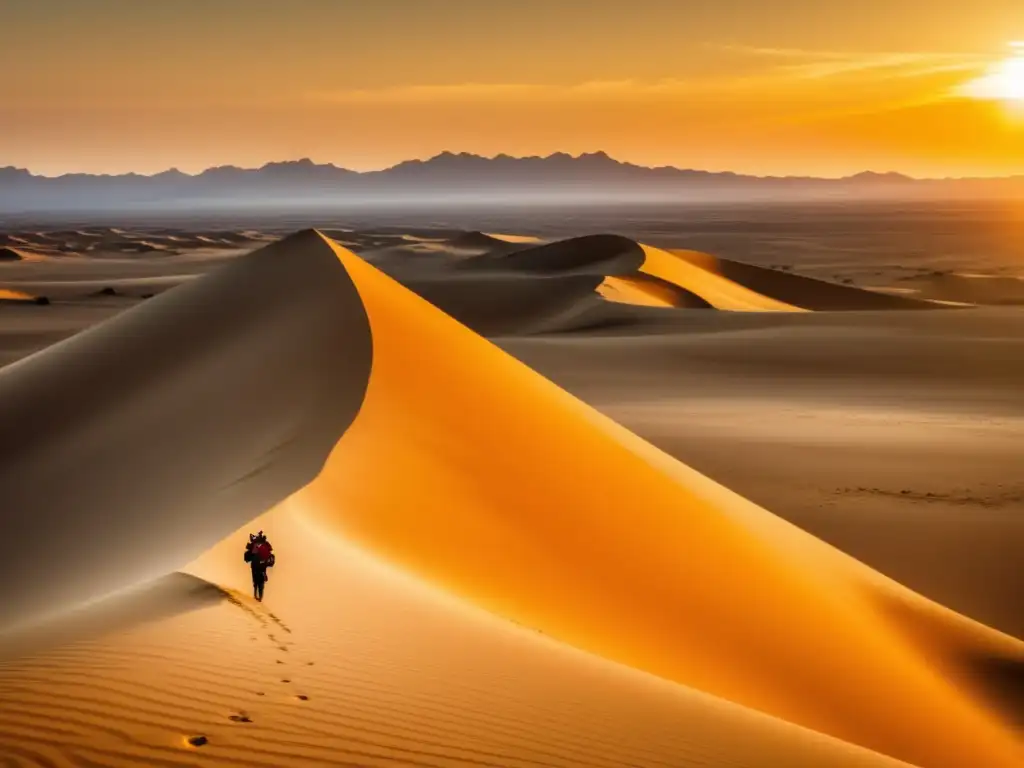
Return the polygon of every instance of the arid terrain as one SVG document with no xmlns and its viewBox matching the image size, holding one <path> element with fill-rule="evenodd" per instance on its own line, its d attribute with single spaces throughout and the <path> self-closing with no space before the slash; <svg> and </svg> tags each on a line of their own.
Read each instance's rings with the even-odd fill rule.
<svg viewBox="0 0 1024 768">
<path fill-rule="evenodd" d="M 782 212 L 757 206 L 748 209 L 473 215 L 264 217 L 254 214 L 119 222 L 5 219 L 0 232 L 0 477 L 7 555 L 0 565 L 0 764 L 15 766 L 256 766 L 401 765 L 1015 768 L 1024 763 L 1024 568 L 1024 231 L 1019 214 L 1002 207 L 852 211 L 840 206 Z M 263 603 L 253 601 L 242 551 L 248 531 L 267 531 L 278 556 Z"/>
</svg>

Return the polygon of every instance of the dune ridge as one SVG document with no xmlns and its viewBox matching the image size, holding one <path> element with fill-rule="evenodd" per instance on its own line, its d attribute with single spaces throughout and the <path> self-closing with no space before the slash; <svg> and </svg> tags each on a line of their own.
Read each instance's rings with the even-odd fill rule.
<svg viewBox="0 0 1024 768">
<path fill-rule="evenodd" d="M 339 594 L 362 632 L 409 660 L 383 695 L 394 699 L 439 642 L 438 622 L 408 625 L 408 600 L 380 624 L 369 618 L 382 591 L 369 589 L 365 603 L 345 591 L 363 568 L 327 531 L 460 597 L 553 638 L 618 663 L 676 682 L 650 684 L 694 704 L 649 704 L 659 714 L 658 753 L 644 764 L 682 764 L 893 765 L 882 754 L 929 768 L 1019 765 L 1020 745 L 996 701 L 986 696 L 963 655 L 1016 661 L 1023 644 L 933 604 L 691 470 L 597 413 L 348 251 L 314 232 L 303 232 L 247 256 L 0 372 L 0 420 L 5 437 L 0 485 L 5 500 L 47 513 L 5 520 L 19 554 L 0 574 L 19 587 L 0 624 L 5 629 L 45 605 L 55 611 L 165 573 L 212 544 L 187 570 L 212 583 L 245 587 L 236 544 L 255 515 L 290 495 L 285 504 L 253 524 L 277 527 L 279 546 L 300 553 L 294 574 L 272 582 L 295 620 L 331 659 L 349 638 L 338 634 Z M 100 551 L 74 552 L 76 571 L 95 577 L 71 588 L 48 577 L 37 553 L 52 550 L 53 520 L 70 518 L 72 503 L 82 530 L 99 539 Z M 239 641 L 238 597 L 111 641 L 106 649 L 153 647 L 172 620 L 200 641 L 205 620 L 217 624 L 221 643 Z M 278 759 L 319 760 L 339 737 L 322 729 L 295 742 L 295 714 L 285 714 L 272 747 Z M 344 753 L 348 760 L 429 762 L 446 756 L 399 745 Z M 136 370 L 104 398 L 91 393 L 110 377 L 101 347 L 115 348 Z M 181 416 L 167 434 L 133 420 L 155 402 Z M 40 669 L 29 664 L 0 674 L 0 684 L 28 696 Z M 0 733 L 10 743 L 40 745 L 40 721 L 19 715 L 20 731 Z M 717 735 L 688 732 L 683 742 L 666 743 L 676 726 L 700 711 Z M 241 693 L 244 674 L 214 669 L 216 656 L 203 655 L 205 670 Z M 599 716 L 635 736 L 639 729 L 622 708 Z M 213 463 L 203 484 L 175 456 Z M 266 612 L 257 622 L 279 639 L 293 630 Z M 55 396 L 82 392 L 70 413 L 54 406 Z M 338 680 L 351 680 L 351 667 L 320 692 L 337 704 Z M 755 733 L 763 753 L 745 752 L 736 739 Z M 131 528 L 133 539 L 96 524 L 112 518 Z M 114 482 L 113 469 L 146 479 L 147 486 Z M 521 692 L 511 712 L 537 703 L 536 689 Z M 62 494 L 43 483 L 56 467 L 62 471 Z M 245 486 L 245 504 L 214 491 Z M 223 760 L 237 759 L 243 742 L 230 738 Z M 209 682 L 189 683 L 193 702 L 201 701 Z M 487 761 L 486 753 L 462 751 L 452 760 Z M 195 318 L 221 320 L 217 339 Z M 104 430 L 92 429 L 82 413 L 103 415 Z M 462 712 L 478 700 L 460 690 Z M 232 439 L 210 446 L 209 436 L 227 432 Z M 161 734 L 149 730 L 133 755 Z M 216 515 L 205 501 L 211 494 L 223 509 Z M 157 754 L 184 747 L 163 740 Z M 106 571 L 111 550 L 126 553 Z M 596 734 L 577 729 L 571 738 L 584 741 Z M 537 764 L 536 753 L 509 762 Z M 162 689 L 149 673 L 149 696 Z M 248 399 L 252 412 L 228 407 Z M 120 711 L 138 696 L 121 694 Z M 329 724 L 331 707 L 314 711 Z M 492 648 L 511 640 L 492 635 Z M 213 712 L 205 700 L 195 714 Z M 224 384 L 202 395 L 213 379 Z M 359 743 L 348 731 L 341 744 Z"/>
<path fill-rule="evenodd" d="M 664 250 L 619 235 L 599 234 L 576 237 L 523 248 L 510 253 L 484 253 L 466 263 L 467 268 L 538 274 L 592 274 L 606 277 L 598 292 L 611 301 L 644 306 L 713 308 L 728 311 L 784 312 L 935 308 L 937 304 L 925 300 L 872 291 L 737 262 L 690 250 Z"/>
<path fill-rule="evenodd" d="M 308 234 L 260 250 L 0 370 L 0 495 L 4 500 L 8 548 L 0 563 L 0 581 L 19 584 L 0 604 L 0 630 L 167 572 L 311 480 L 361 404 L 372 352 L 363 310 L 352 284 L 328 251 L 297 245 L 320 236 Z M 61 551 L 61 568 L 38 568 L 39 553 Z M 104 524 L 93 528 L 81 505 L 103 516 Z M 139 544 L 151 537 L 165 542 L 157 551 Z M 67 579 L 68 573 L 89 573 L 89 579 Z M 333 362 L 324 362 L 323 349 L 332 349 Z M 281 397 L 282 392 L 294 392 L 295 401 Z"/>
</svg>

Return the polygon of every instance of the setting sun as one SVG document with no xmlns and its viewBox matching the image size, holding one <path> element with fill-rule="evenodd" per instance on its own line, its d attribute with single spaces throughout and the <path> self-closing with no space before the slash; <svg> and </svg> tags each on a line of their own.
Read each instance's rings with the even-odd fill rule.
<svg viewBox="0 0 1024 768">
<path fill-rule="evenodd" d="M 964 94 L 979 99 L 1024 102 L 1024 43 L 1018 42 L 1010 45 L 1016 50 L 1013 56 L 994 65 L 982 76 L 967 83 L 963 89 Z"/>
</svg>

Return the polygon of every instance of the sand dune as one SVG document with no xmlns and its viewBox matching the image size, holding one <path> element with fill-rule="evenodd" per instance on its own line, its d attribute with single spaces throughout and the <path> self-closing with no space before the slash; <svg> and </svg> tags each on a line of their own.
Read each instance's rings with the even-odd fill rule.
<svg viewBox="0 0 1024 768">
<path fill-rule="evenodd" d="M 903 309 L 936 306 L 928 302 L 839 284 L 727 260 L 695 251 L 667 251 L 615 235 L 590 235 L 530 247 L 496 258 L 484 256 L 466 263 L 468 267 L 548 274 L 599 274 L 607 277 L 599 292 L 609 300 L 643 306 L 708 307 L 731 311 L 777 311 Z"/>
<path fill-rule="evenodd" d="M 0 629 L 162 574 L 308 482 L 358 409 L 371 358 L 364 313 L 350 282 L 328 252 L 291 253 L 294 242 L 265 248 L 204 278 L 176 288 L 57 345 L 0 370 L 0 486 L 5 503 L 5 527 L 12 545 L 0 561 L 0 581 L 20 584 L 0 605 Z M 323 366 L 320 349 L 345 350 L 345 357 Z M 60 550 L 62 567 L 56 570 L 40 553 Z M 85 503 L 106 522 L 94 527 L 82 510 Z M 324 270 L 313 286 L 304 284 L 316 270 Z M 89 573 L 89 579 L 67 579 L 67 573 Z M 304 257 L 311 262 L 304 273 L 295 264 Z M 301 332 L 303 344 L 284 341 Z M 176 414 L 171 424 L 164 421 L 168 408 Z M 156 550 L 144 545 L 146 541 L 160 542 Z M 299 399 L 279 397 L 287 390 Z"/>
<path fill-rule="evenodd" d="M 505 249 L 518 242 L 514 240 L 509 240 L 480 232 L 470 231 L 461 234 L 445 241 L 450 248 L 462 251 L 489 252 L 498 249 Z"/>
<path fill-rule="evenodd" d="M 708 308 L 712 306 L 705 299 L 666 280 L 648 275 L 631 275 L 633 276 L 606 277 L 597 289 L 599 294 L 606 299 L 632 305 L 677 308 L 685 307 Z"/>
<path fill-rule="evenodd" d="M 479 269 L 491 269 L 545 273 L 571 273 L 606 276 L 611 275 L 630 274 L 639 269 L 643 262 L 643 253 L 639 245 L 633 241 L 616 235 L 590 235 L 517 250 L 499 259 L 478 259 L 467 263 L 467 267 Z"/>
<path fill-rule="evenodd" d="M 179 611 L 67 650 L 0 666 L 0 745 L 22 759 L 163 760 L 191 749 L 186 736 L 209 730 L 210 742 L 188 758 L 261 765 L 334 763 L 377 764 L 895 766 L 871 750 L 924 767 L 1018 766 L 1023 753 L 1002 697 L 992 692 L 981 667 L 1015 669 L 1024 659 L 1024 645 L 932 603 L 691 470 L 572 397 L 351 253 L 307 231 L 251 254 L 0 372 L 0 482 L 10 557 L 0 563 L 0 580 L 18 587 L 0 607 L 0 629 L 53 614 L 181 568 L 230 595 L 199 610 Z M 595 253 L 553 251 L 592 295 L 610 263 L 697 287 L 721 305 L 767 309 L 766 297 L 665 252 L 602 237 Z M 292 495 L 260 521 L 292 564 L 272 576 L 273 613 L 231 593 L 246 586 L 238 549 L 248 520 Z M 69 584 L 40 553 L 66 552 L 62 565 L 85 577 Z M 524 625 L 515 630 L 440 592 L 437 588 Z M 251 733 L 232 729 L 262 722 L 262 753 L 253 761 Z M 399 575 L 350 546 L 356 545 L 406 571 Z"/>
<path fill-rule="evenodd" d="M 983 275 L 948 273 L 941 272 L 922 276 L 906 277 L 901 280 L 901 286 L 914 291 L 921 297 L 934 300 L 985 305 L 1017 305 L 1024 304 L 1024 279 L 1013 276 Z"/>
<path fill-rule="evenodd" d="M 17 303 L 44 304 L 48 303 L 48 297 L 36 296 L 22 291 L 0 288 L 0 303 Z"/>
<path fill-rule="evenodd" d="M 673 250 L 673 255 L 707 272 L 739 284 L 758 293 L 803 309 L 831 311 L 844 310 L 921 309 L 930 306 L 925 302 L 871 291 L 856 287 L 823 281 L 787 272 L 782 272 L 720 258 L 708 254 L 690 250 Z"/>
<path fill-rule="evenodd" d="M 677 463 L 492 348 L 342 251 L 342 262 L 358 284 L 378 351 L 362 411 L 319 478 L 298 497 L 353 539 L 477 602 L 581 647 L 921 765 L 958 765 L 983 753 L 995 764 L 1011 765 L 1019 754 L 1014 740 L 983 703 L 936 672 L 934 663 L 952 664 L 951 637 L 1019 655 L 1020 643 L 954 617 Z M 936 658 L 925 659 L 901 626 L 872 605 L 905 604 L 908 616 L 935 622 Z M 381 450 L 408 481 L 400 486 L 364 482 Z M 599 483 L 562 477 L 557 456 L 573 455 Z M 471 380 L 476 397 L 454 406 L 452 422 L 441 405 L 447 393 Z M 373 384 L 401 379 L 400 370 L 421 370 L 414 391 Z M 445 438 L 448 423 L 460 423 L 470 452 Z M 401 343 L 407 327 L 418 327 L 423 344 Z M 409 519 L 404 510 L 426 504 L 434 513 Z M 434 348 L 448 351 L 425 365 L 418 356 Z M 930 720 L 945 736 L 920 739 L 910 734 L 931 731 Z M 929 713 L 912 714 L 921 699 L 933 702 Z M 643 488 L 645 507 L 635 507 L 637 488 Z M 440 528 L 451 532 L 445 539 L 431 535 Z"/>
<path fill-rule="evenodd" d="M 0 262 L 40 261 L 45 257 L 26 250 L 5 246 L 0 248 Z"/>
</svg>

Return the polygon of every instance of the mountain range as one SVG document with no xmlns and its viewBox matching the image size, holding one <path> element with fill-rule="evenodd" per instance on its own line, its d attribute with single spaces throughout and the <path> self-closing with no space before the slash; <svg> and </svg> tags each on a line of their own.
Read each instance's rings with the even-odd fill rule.
<svg viewBox="0 0 1024 768">
<path fill-rule="evenodd" d="M 318 164 L 309 159 L 268 163 L 256 169 L 220 165 L 192 175 L 173 169 L 155 174 L 96 175 L 79 173 L 50 177 L 36 175 L 23 168 L 0 167 L 0 212 L 131 209 L 268 205 L 278 206 L 322 204 L 402 204 L 516 202 L 697 202 L 794 199 L 1024 197 L 1024 176 L 998 178 L 918 179 L 895 173 L 866 172 L 838 179 L 790 176 L 766 177 L 669 167 L 646 167 L 616 160 L 603 152 L 526 157 L 499 155 L 492 158 L 466 153 L 444 152 L 426 160 L 408 160 L 382 170 L 359 172 L 329 164 Z"/>
</svg>

